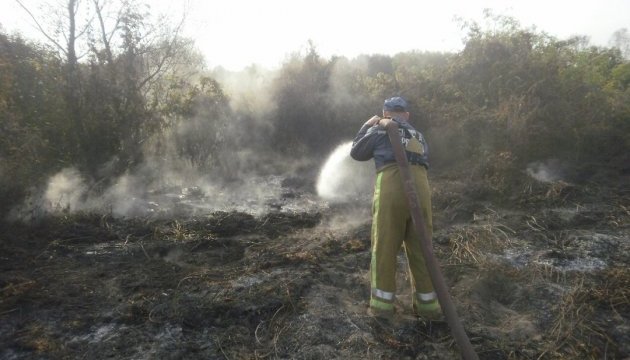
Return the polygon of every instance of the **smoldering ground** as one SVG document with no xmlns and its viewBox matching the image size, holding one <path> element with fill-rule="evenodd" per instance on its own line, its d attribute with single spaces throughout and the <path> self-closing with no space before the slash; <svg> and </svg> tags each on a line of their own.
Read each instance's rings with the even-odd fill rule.
<svg viewBox="0 0 630 360">
<path fill-rule="evenodd" d="M 229 109 L 215 109 L 212 104 L 202 102 L 198 104 L 193 116 L 172 118 L 167 122 L 171 125 L 145 141 L 143 148 L 143 162 L 127 170 L 121 175 L 111 176 L 114 159 L 107 164 L 103 164 L 97 176 L 81 173 L 76 167 L 67 167 L 54 174 L 39 188 L 33 188 L 22 204 L 14 208 L 8 216 L 12 219 L 33 220 L 49 214 L 91 212 L 122 217 L 152 216 L 163 217 L 207 214 L 216 211 L 240 211 L 257 214 L 280 208 L 309 211 L 309 207 L 316 208 L 314 204 L 323 199 L 325 203 L 347 202 L 365 199 L 372 192 L 373 172 L 368 163 L 360 164 L 349 159 L 349 141 L 364 118 L 352 111 L 361 108 L 367 114 L 372 114 L 362 98 L 347 88 L 345 79 L 367 69 L 366 59 L 338 60 L 332 71 L 331 86 L 323 95 L 322 113 L 340 108 L 345 122 L 353 122 L 348 117 L 356 117 L 356 125 L 339 135 L 340 140 L 318 154 L 285 153 L 271 145 L 274 131 L 282 131 L 281 126 L 274 122 L 278 115 L 275 94 L 282 83 L 277 81 L 281 74 L 253 66 L 242 72 L 230 72 L 218 69 L 211 73 L 220 83 L 229 99 Z"/>
<path fill-rule="evenodd" d="M 419 320 L 411 315 L 408 277 L 404 257 L 399 256 L 396 307 L 399 313 L 391 325 L 366 316 L 369 293 L 370 231 L 369 204 L 363 204 L 364 217 L 349 217 L 350 204 L 339 200 L 322 211 L 268 211 L 256 216 L 245 212 L 219 211 L 191 218 L 127 218 L 81 213 L 52 216 L 29 226 L 18 223 L 1 229 L 0 357 L 12 359 L 49 357 L 132 358 L 405 358 L 449 359 L 459 357 L 446 324 Z M 620 194 L 600 191 L 595 199 L 587 189 L 569 189 L 564 184 L 532 181 L 521 199 L 528 201 L 528 206 L 506 208 L 468 195 L 464 181 L 434 175 L 435 252 L 442 265 L 458 312 L 480 358 L 496 359 L 567 358 L 623 358 L 629 355 L 627 322 L 630 273 L 628 269 L 630 215 Z M 69 179 L 57 184 L 74 184 Z"/>
<path fill-rule="evenodd" d="M 373 164 L 352 162 L 347 155 L 348 142 L 362 123 L 375 112 L 373 107 L 358 115 L 356 125 L 317 159 L 278 156 L 240 130 L 252 121 L 262 134 L 273 128 L 273 99 L 215 122 L 201 115 L 147 146 L 144 163 L 115 178 L 106 185 L 70 167 L 52 175 L 21 215 L 38 217 L 39 221 L 15 222 L 0 227 L 0 358 L 53 358 L 393 358 L 448 359 L 459 357 L 446 325 L 412 317 L 405 257 L 399 256 L 396 307 L 399 312 L 393 324 L 386 324 L 365 315 L 369 297 L 370 222 Z M 434 247 L 464 325 L 480 358 L 503 359 L 624 358 L 628 356 L 629 225 L 627 186 L 581 186 L 556 179 L 527 177 L 515 187 L 508 203 L 478 196 L 489 191 L 487 184 L 468 184 L 465 177 L 431 171 L 434 211 Z M 215 148 L 207 158 L 195 157 L 175 144 L 204 144 L 198 133 L 202 130 L 231 141 Z M 336 87 L 328 99 L 353 99 L 351 88 Z"/>
</svg>

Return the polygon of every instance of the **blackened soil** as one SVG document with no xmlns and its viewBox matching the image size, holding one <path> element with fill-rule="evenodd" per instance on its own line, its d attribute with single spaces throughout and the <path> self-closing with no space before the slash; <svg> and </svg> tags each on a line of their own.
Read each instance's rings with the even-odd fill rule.
<svg viewBox="0 0 630 360">
<path fill-rule="evenodd" d="M 306 213 L 270 212 L 258 217 L 238 212 L 217 212 L 208 216 L 174 220 L 115 219 L 110 216 L 79 214 L 50 218 L 35 224 L 4 223 L 0 232 L 0 359 L 247 359 L 254 358 L 355 359 L 452 359 L 460 356 L 446 323 L 422 320 L 412 316 L 404 257 L 399 257 L 397 316 L 389 323 L 366 315 L 369 293 L 370 219 L 353 217 L 354 207 L 335 206 L 324 212 Z M 608 197 L 592 196 L 588 189 L 573 189 L 570 200 L 552 185 L 524 189 L 511 208 L 466 195 L 462 183 L 442 178 L 434 182 L 435 250 L 448 282 L 454 302 L 473 345 L 481 359 L 623 359 L 630 356 L 629 253 L 630 213 L 629 192 L 617 191 Z"/>
</svg>

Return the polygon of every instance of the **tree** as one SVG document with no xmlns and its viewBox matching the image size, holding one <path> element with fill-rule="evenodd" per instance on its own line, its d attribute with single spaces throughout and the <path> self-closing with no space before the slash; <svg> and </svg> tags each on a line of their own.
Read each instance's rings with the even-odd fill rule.
<svg viewBox="0 0 630 360">
<path fill-rule="evenodd" d="M 330 149 L 329 137 L 325 135 L 330 126 L 334 123 L 328 99 L 329 80 L 332 64 L 322 59 L 311 42 L 305 56 L 294 55 L 292 59 L 285 63 L 273 85 L 273 98 L 277 105 L 277 111 L 274 134 L 272 143 L 274 148 L 282 152 L 290 152 L 294 154 L 304 155 L 314 152 L 319 153 L 324 149 Z"/>
<path fill-rule="evenodd" d="M 173 26 L 163 19 L 159 25 L 146 21 L 148 13 L 142 3 L 136 1 L 92 0 L 66 0 L 65 6 L 66 11 L 55 20 L 58 25 L 50 30 L 40 22 L 41 16 L 37 16 L 19 0 L 16 0 L 28 13 L 42 33 L 63 57 L 65 69 L 63 81 L 65 101 L 72 124 L 64 141 L 74 145 L 73 158 L 77 166 L 95 175 L 102 163 L 114 157 L 118 157 L 119 172 L 142 160 L 142 143 L 155 131 L 159 130 L 162 120 L 154 113 L 156 108 L 146 101 L 158 81 L 182 58 L 181 54 L 188 52 L 190 41 L 182 39 L 179 35 L 183 20 Z M 86 53 L 79 56 L 76 50 L 80 48 Z M 55 9 L 54 5 L 48 4 L 48 8 Z M 79 19 L 79 13 L 85 15 Z"/>
<path fill-rule="evenodd" d="M 48 49 L 28 42 L 18 36 L 7 36 L 0 32 L 0 99 L 0 173 L 0 213 L 20 198 L 29 187 L 43 180 L 48 172 L 68 160 L 67 143 L 58 139 L 63 139 L 63 135 L 71 126 L 66 119 L 64 101 L 58 96 L 63 90 L 60 80 L 63 76 L 63 66 Z"/>
<path fill-rule="evenodd" d="M 614 32 L 611 41 L 611 45 L 619 50 L 624 58 L 627 60 L 630 60 L 630 33 L 627 28 L 622 28 Z"/>
<path fill-rule="evenodd" d="M 79 29 L 77 27 L 77 16 L 80 5 L 80 0 L 67 0 L 65 6 L 66 10 L 65 17 L 65 21 L 59 21 L 58 27 L 52 31 L 45 29 L 35 15 L 25 6 L 21 0 L 15 0 L 30 16 L 40 31 L 56 48 L 59 52 L 65 56 L 65 89 L 64 93 L 69 110 L 69 115 L 74 125 L 72 137 L 73 142 L 77 147 L 78 152 L 82 151 L 85 135 L 84 131 L 85 129 L 82 121 L 81 86 L 81 77 L 79 73 L 79 68 L 76 44 L 79 39 L 84 36 L 90 25 L 89 21 Z M 59 39 L 61 38 L 65 39 L 65 44 Z"/>
</svg>

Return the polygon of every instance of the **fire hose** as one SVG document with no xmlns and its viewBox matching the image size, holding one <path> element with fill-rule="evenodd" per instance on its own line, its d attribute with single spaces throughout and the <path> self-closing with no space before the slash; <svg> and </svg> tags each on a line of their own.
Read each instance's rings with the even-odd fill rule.
<svg viewBox="0 0 630 360">
<path fill-rule="evenodd" d="M 462 324 L 456 312 L 454 304 L 451 298 L 439 265 L 434 255 L 432 245 L 432 240 L 425 223 L 419 201 L 418 196 L 405 151 L 402 146 L 401 140 L 396 122 L 390 121 L 386 127 L 387 133 L 393 148 L 395 158 L 399 168 L 408 202 L 413 223 L 420 238 L 420 242 L 424 258 L 439 301 L 445 316 L 453 337 L 458 345 L 463 359 L 479 360 L 473 348 Z"/>
</svg>

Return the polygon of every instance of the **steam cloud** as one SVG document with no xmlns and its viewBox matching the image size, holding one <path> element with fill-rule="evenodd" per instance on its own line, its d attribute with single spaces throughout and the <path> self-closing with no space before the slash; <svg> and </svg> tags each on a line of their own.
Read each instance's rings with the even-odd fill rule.
<svg viewBox="0 0 630 360">
<path fill-rule="evenodd" d="M 72 212 L 80 210 L 84 205 L 81 200 L 84 196 L 87 190 L 84 180 L 76 169 L 71 168 L 67 168 L 56 174 L 49 179 L 47 188 L 43 196 L 43 201 L 40 205 L 43 210 L 48 212 L 63 211 L 70 211 Z"/>
<path fill-rule="evenodd" d="M 552 182 L 560 180 L 563 178 L 563 166 L 557 159 L 551 159 L 544 162 L 534 162 L 527 165 L 526 171 L 528 175 L 537 180 L 543 182 Z"/>
<path fill-rule="evenodd" d="M 204 214 L 220 210 L 234 210 L 257 214 L 268 211 L 270 206 L 278 208 L 277 200 L 283 198 L 282 176 L 257 176 L 249 174 L 241 180 L 226 184 L 211 180 L 209 176 L 182 161 L 166 162 L 150 156 L 143 165 L 117 178 L 103 191 L 93 191 L 98 185 L 87 179 L 76 168 L 67 168 L 50 177 L 43 191 L 30 197 L 23 205 L 13 210 L 10 217 L 15 220 L 31 221 L 46 215 L 58 213 L 90 212 L 111 214 L 116 217 L 154 216 L 165 217 L 176 215 L 181 211 L 188 215 Z M 318 196 L 332 203 L 355 202 L 365 209 L 372 192 L 374 177 L 373 163 L 369 162 L 358 162 L 350 158 L 351 141 L 336 147 L 322 168 L 316 185 Z M 288 209 L 306 211 L 322 206 L 310 199 L 293 199 L 294 204 L 281 204 Z M 356 208 L 348 219 L 335 219 L 347 225 L 350 219 L 364 219 L 366 214 L 356 215 Z"/>
<path fill-rule="evenodd" d="M 14 220 L 29 221 L 60 212 L 70 213 L 82 211 L 109 214 L 117 217 L 152 216 L 167 217 L 185 213 L 189 215 L 206 214 L 218 210 L 229 211 L 234 210 L 257 214 L 277 208 L 309 211 L 322 205 L 321 201 L 292 196 L 292 204 L 286 202 L 279 204 L 287 190 L 283 185 L 284 178 L 294 176 L 303 177 L 306 169 L 313 169 L 321 166 L 320 159 L 294 158 L 290 163 L 271 152 L 266 136 L 273 130 L 275 105 L 272 88 L 278 73 L 253 66 L 241 72 L 232 72 L 216 69 L 211 74 L 221 85 L 229 98 L 232 111 L 229 118 L 217 118 L 218 115 L 201 108 L 197 116 L 191 119 L 173 119 L 173 127 L 161 133 L 159 139 L 150 139 L 144 142 L 146 162 L 113 179 L 108 164 L 104 164 L 101 178 L 106 178 L 107 184 L 91 178 L 71 167 L 62 170 L 50 177 L 43 189 L 33 190 L 23 204 L 13 209 L 9 217 Z M 373 188 L 374 171 L 372 162 L 356 162 L 349 157 L 350 145 L 349 141 L 335 149 L 322 168 L 316 186 L 319 197 L 331 203 L 351 202 L 358 200 L 367 209 Z M 342 60 L 336 64 L 328 95 L 334 107 L 343 105 L 343 109 L 352 109 L 353 116 L 357 116 L 357 128 L 372 111 L 366 105 L 367 100 L 356 94 L 347 86 L 357 71 L 366 71 L 365 59 Z M 217 141 L 228 144 L 224 147 L 202 148 L 206 157 L 196 158 L 181 153 L 182 143 L 194 153 L 197 149 L 189 145 L 209 146 Z M 257 136 L 244 136 L 243 131 L 254 128 Z M 206 165 L 213 161 L 219 165 L 214 168 Z"/>
<path fill-rule="evenodd" d="M 87 212 L 110 214 L 116 217 L 130 217 L 143 216 L 170 217 L 180 215 L 192 215 L 205 214 L 221 210 L 228 211 L 232 210 L 258 214 L 266 210 L 274 200 L 280 198 L 282 187 L 279 177 L 268 177 L 248 178 L 249 181 L 228 185 L 212 182 L 206 177 L 190 168 L 186 171 L 178 173 L 174 170 L 162 168 L 162 173 L 150 168 L 149 163 L 133 172 L 118 177 L 106 190 L 97 192 L 89 190 L 97 185 L 88 181 L 74 168 L 64 169 L 50 178 L 44 191 L 31 196 L 20 207 L 14 208 L 9 217 L 13 220 L 32 221 L 48 214 Z"/>
</svg>

